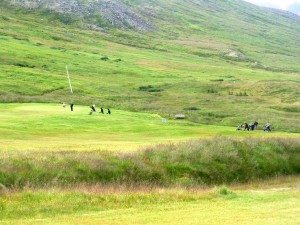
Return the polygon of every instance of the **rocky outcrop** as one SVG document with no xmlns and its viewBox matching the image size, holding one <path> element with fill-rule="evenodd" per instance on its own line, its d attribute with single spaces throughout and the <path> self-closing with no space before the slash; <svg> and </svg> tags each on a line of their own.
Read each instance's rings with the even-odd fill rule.
<svg viewBox="0 0 300 225">
<path fill-rule="evenodd" d="M 56 12 L 75 16 L 80 17 L 83 21 L 87 18 L 94 18 L 93 25 L 98 26 L 99 22 L 96 18 L 101 18 L 105 23 L 122 29 L 131 28 L 138 30 L 149 30 L 155 27 L 141 15 L 143 14 L 140 10 L 135 11 L 130 7 L 121 1 L 117 0 L 53 0 L 12 0 L 8 2 L 13 5 L 22 6 L 28 9 L 32 10 L 45 9 Z M 148 14 L 151 13 L 155 16 L 153 12 L 148 12 Z M 91 25 L 91 21 L 89 20 L 88 24 Z"/>
<path fill-rule="evenodd" d="M 239 59 L 244 59 L 247 57 L 241 52 L 233 49 L 229 49 L 225 52 L 225 56 L 227 57 Z"/>
</svg>

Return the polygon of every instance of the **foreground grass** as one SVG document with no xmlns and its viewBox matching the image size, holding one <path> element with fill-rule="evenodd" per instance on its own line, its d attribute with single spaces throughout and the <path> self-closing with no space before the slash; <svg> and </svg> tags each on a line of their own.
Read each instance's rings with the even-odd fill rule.
<svg viewBox="0 0 300 225">
<path fill-rule="evenodd" d="M 111 149 L 132 150 L 149 144 L 167 142 L 171 141 L 176 142 L 188 139 L 221 135 L 233 135 L 243 137 L 255 136 L 264 137 L 300 137 L 300 134 L 295 134 L 276 131 L 272 133 L 265 133 L 260 130 L 252 132 L 237 132 L 235 127 L 208 125 L 194 123 L 186 120 L 180 121 L 167 118 L 167 123 L 162 123 L 160 115 L 145 113 L 136 113 L 125 111 L 112 109 L 112 115 L 101 115 L 97 112 L 89 116 L 90 109 L 86 106 L 81 106 L 75 105 L 75 112 L 70 112 L 68 106 L 64 110 L 60 104 L 13 104 L 0 104 L 0 130 L 1 134 L 0 139 L 0 150 L 7 152 L 26 151 L 36 150 L 43 151 L 49 150 L 53 151 L 78 150 L 96 150 Z M 262 123 L 258 128 L 262 129 Z M 241 117 L 241 122 L 245 119 Z"/>
<path fill-rule="evenodd" d="M 122 188 L 96 187 L 92 188 L 82 187 L 75 190 L 39 190 L 33 191 L 29 190 L 21 192 L 1 194 L 0 199 L 0 218 L 1 224 L 121 224 L 279 224 L 298 224 L 300 220 L 300 200 L 299 177 L 279 179 L 266 182 L 259 182 L 244 186 L 231 187 L 229 191 L 226 187 L 202 190 L 192 189 L 188 190 L 180 189 L 166 189 L 156 188 L 152 189 L 148 187 L 122 190 Z M 227 192 L 222 191 L 226 188 Z"/>
<path fill-rule="evenodd" d="M 300 148 L 299 139 L 287 138 L 277 138 L 267 139 L 251 138 L 246 139 L 222 137 L 222 138 L 200 139 L 177 144 L 171 144 L 152 146 L 140 151 L 130 152 L 95 151 L 85 152 L 43 152 L 4 154 L 0 157 L 0 184 L 10 189 L 32 187 L 72 187 L 82 184 L 92 185 L 99 184 L 141 185 L 141 184 L 169 186 L 177 185 L 188 187 L 199 185 L 245 182 L 258 179 L 264 179 L 281 175 L 300 174 Z"/>
</svg>

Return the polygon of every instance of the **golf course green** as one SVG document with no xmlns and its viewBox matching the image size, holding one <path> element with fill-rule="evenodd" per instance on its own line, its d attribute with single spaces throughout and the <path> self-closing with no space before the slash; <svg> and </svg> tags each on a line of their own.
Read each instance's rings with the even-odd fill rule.
<svg viewBox="0 0 300 225">
<path fill-rule="evenodd" d="M 171 142 L 178 142 L 189 139 L 210 137 L 222 135 L 232 136 L 237 136 L 242 138 L 251 137 L 300 137 L 300 133 L 275 132 L 262 132 L 263 125 L 259 125 L 258 130 L 252 131 L 236 131 L 236 127 L 231 127 L 200 124 L 186 120 L 175 120 L 173 116 L 170 119 L 166 117 L 166 122 L 162 122 L 162 117 L 156 114 L 132 112 L 114 109 L 112 109 L 112 114 L 108 115 L 106 109 L 104 114 L 99 113 L 99 107 L 93 114 L 88 106 L 75 105 L 72 113 L 68 105 L 64 108 L 59 104 L 40 104 L 36 103 L 24 104 L 0 104 L 0 130 L 1 134 L 0 141 L 0 150 L 9 152 L 18 151 L 41 150 L 45 151 L 80 150 L 136 150 L 140 147 L 155 144 Z"/>
</svg>

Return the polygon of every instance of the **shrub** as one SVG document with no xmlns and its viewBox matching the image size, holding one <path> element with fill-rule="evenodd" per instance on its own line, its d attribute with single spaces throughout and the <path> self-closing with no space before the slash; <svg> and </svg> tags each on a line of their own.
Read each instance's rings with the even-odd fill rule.
<svg viewBox="0 0 300 225">
<path fill-rule="evenodd" d="M 196 111 L 197 110 L 201 110 L 199 108 L 195 107 L 186 107 L 188 108 L 184 108 L 184 110 L 192 110 Z"/>
<path fill-rule="evenodd" d="M 226 186 L 222 186 L 219 190 L 219 194 L 222 195 L 226 195 L 230 194 L 230 192 Z"/>
<path fill-rule="evenodd" d="M 155 92 L 160 92 L 163 90 L 161 88 L 152 86 L 153 85 L 149 85 L 145 86 L 141 86 L 137 89 L 140 91 Z"/>
<path fill-rule="evenodd" d="M 223 82 L 225 80 L 223 79 L 214 79 L 209 81 L 216 82 Z"/>
<path fill-rule="evenodd" d="M 208 93 L 218 93 L 218 91 L 211 88 L 212 89 L 208 89 L 207 92 Z"/>
<path fill-rule="evenodd" d="M 34 68 L 36 66 L 25 64 L 27 63 L 17 63 L 13 65 L 20 67 Z"/>
<path fill-rule="evenodd" d="M 0 16 L 0 20 L 1 19 L 5 21 L 9 21 L 10 19 L 4 16 Z"/>
<path fill-rule="evenodd" d="M 240 91 L 239 93 L 236 93 L 236 96 L 247 96 L 249 95 L 245 92 Z"/>
<path fill-rule="evenodd" d="M 99 59 L 105 61 L 109 60 L 110 59 L 106 56 L 104 56 Z"/>
</svg>

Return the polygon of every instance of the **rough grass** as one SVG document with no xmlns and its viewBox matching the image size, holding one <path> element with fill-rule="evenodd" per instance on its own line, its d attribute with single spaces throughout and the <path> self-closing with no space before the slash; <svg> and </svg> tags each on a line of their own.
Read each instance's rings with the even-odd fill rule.
<svg viewBox="0 0 300 225">
<path fill-rule="evenodd" d="M 268 224 L 296 224 L 300 223 L 299 211 L 300 207 L 299 190 L 299 177 L 288 177 L 244 185 L 225 187 L 184 189 L 176 188 L 171 189 L 159 188 L 151 188 L 147 186 L 126 188 L 118 186 L 108 186 L 80 187 L 72 190 L 64 189 L 53 189 L 27 190 L 19 192 L 9 192 L 0 194 L 0 218 L 1 224 L 100 224 L 204 224 Z"/>
<path fill-rule="evenodd" d="M 150 147 L 142 151 L 128 153 L 95 151 L 91 152 L 52 152 L 17 154 L 9 154 L 1 157 L 0 168 L 0 183 L 8 188 L 41 187 L 52 187 L 75 186 L 79 184 L 95 184 L 99 183 L 106 184 L 141 184 L 171 186 L 176 185 L 185 186 L 246 182 L 253 180 L 273 177 L 281 175 L 298 174 L 300 170 L 299 162 L 300 158 L 300 147 L 298 139 L 288 138 L 256 139 L 213 138 L 205 140 L 196 140 L 178 144 L 159 145 L 154 147 Z"/>
</svg>

